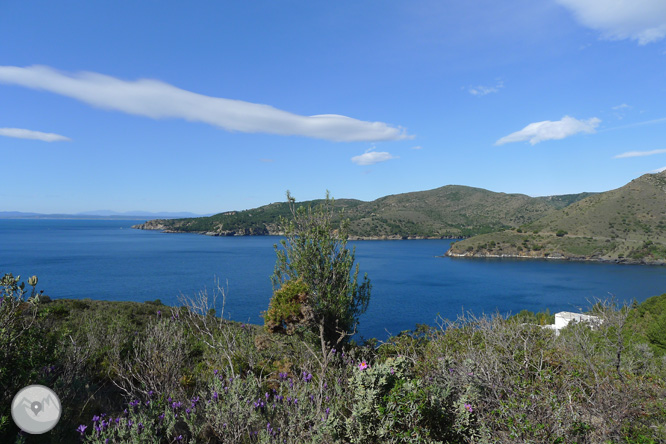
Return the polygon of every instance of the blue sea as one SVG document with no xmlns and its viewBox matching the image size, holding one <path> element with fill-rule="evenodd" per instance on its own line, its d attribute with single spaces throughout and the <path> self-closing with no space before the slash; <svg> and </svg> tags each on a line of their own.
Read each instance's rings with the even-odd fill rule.
<svg viewBox="0 0 666 444">
<path fill-rule="evenodd" d="M 53 298 L 86 298 L 108 300 L 148 301 L 158 299 L 169 305 L 178 305 L 179 296 L 193 296 L 204 290 L 212 291 L 217 280 L 226 291 L 225 319 L 262 324 L 261 311 L 266 310 L 272 291 L 270 279 L 275 262 L 274 244 L 279 243 L 279 237 L 213 237 L 191 234 L 169 234 L 131 229 L 132 225 L 145 221 L 91 220 L 41 220 L 0 220 L 0 273 L 39 277 L 38 288 Z M 359 331 L 360 337 L 386 339 L 389 335 L 414 328 L 417 323 L 435 325 L 438 316 L 454 320 L 462 312 L 515 314 L 523 309 L 537 311 L 549 308 L 552 312 L 585 310 L 597 298 L 605 299 L 612 296 L 621 301 L 642 300 L 666 292 L 666 267 L 509 259 L 457 259 L 442 257 L 450 245 L 450 240 L 411 240 L 407 241 L 362 241 L 350 242 L 356 249 L 356 259 L 362 274 L 367 272 L 372 284 L 371 301 L 367 312 L 362 316 Z"/>
</svg>

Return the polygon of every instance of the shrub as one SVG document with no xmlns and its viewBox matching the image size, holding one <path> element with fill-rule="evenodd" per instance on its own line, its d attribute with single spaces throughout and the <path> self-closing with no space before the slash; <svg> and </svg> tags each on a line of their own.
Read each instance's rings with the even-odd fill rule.
<svg viewBox="0 0 666 444">
<path fill-rule="evenodd" d="M 355 249 L 349 250 L 347 245 L 349 220 L 341 219 L 334 225 L 333 201 L 327 192 L 326 199 L 315 209 L 303 206 L 296 208 L 295 200 L 287 191 L 287 197 L 292 216 L 291 220 L 281 219 L 280 226 L 286 238 L 280 242 L 282 248 L 274 246 L 277 256 L 274 274 L 271 278 L 275 293 L 290 281 L 294 282 L 301 279 L 309 291 L 305 302 L 312 310 L 312 321 L 308 322 L 310 329 L 320 333 L 326 342 L 335 343 L 347 338 L 355 332 L 359 317 L 368 307 L 371 286 L 366 274 L 360 285 L 358 278 L 359 268 L 358 264 L 354 267 Z M 276 301 L 273 306 L 277 307 L 282 305 Z"/>
<path fill-rule="evenodd" d="M 288 281 L 278 290 L 274 294 L 270 302 L 268 311 L 264 314 L 265 325 L 268 330 L 274 333 L 279 332 L 291 334 L 299 327 L 306 327 L 313 321 L 313 312 L 308 302 L 310 292 L 307 285 L 300 278 L 295 281 Z"/>
</svg>

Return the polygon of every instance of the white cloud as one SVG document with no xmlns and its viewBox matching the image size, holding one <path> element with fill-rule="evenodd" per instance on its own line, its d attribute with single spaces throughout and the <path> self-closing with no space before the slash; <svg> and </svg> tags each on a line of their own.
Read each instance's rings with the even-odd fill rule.
<svg viewBox="0 0 666 444">
<path fill-rule="evenodd" d="M 361 155 L 352 157 L 351 160 L 354 163 L 362 166 L 371 165 L 382 162 L 397 158 L 398 157 L 393 156 L 387 152 L 378 152 L 370 150 Z"/>
<path fill-rule="evenodd" d="M 0 128 L 0 136 L 27 139 L 39 140 L 47 142 L 70 141 L 71 139 L 67 137 L 57 134 L 53 133 L 47 133 L 36 131 L 24 129 L 14 128 Z"/>
<path fill-rule="evenodd" d="M 421 150 L 422 148 L 422 146 L 415 146 L 410 149 L 417 150 Z"/>
<path fill-rule="evenodd" d="M 470 87 L 468 90 L 470 94 L 478 96 L 483 96 L 488 94 L 495 93 L 499 92 L 499 89 L 503 88 L 504 86 L 502 81 L 500 81 L 494 86 L 489 87 L 487 86 L 481 86 L 481 85 L 474 87 Z"/>
<path fill-rule="evenodd" d="M 666 165 L 665 167 L 659 168 L 655 170 L 654 170 L 650 173 L 662 173 L 660 172 L 666 171 Z"/>
<path fill-rule="evenodd" d="M 563 139 L 570 136 L 580 133 L 594 133 L 601 120 L 595 117 L 587 120 L 579 120 L 565 115 L 560 121 L 546 121 L 531 123 L 521 130 L 508 135 L 498 140 L 494 145 L 501 145 L 514 142 L 529 141 L 532 146 L 542 141 Z"/>
<path fill-rule="evenodd" d="M 251 133 L 257 132 L 284 135 L 295 135 L 335 141 L 384 141 L 410 138 L 402 128 L 393 127 L 385 123 L 363 121 L 340 115 L 328 114 L 305 116 L 295 114 L 266 105 L 203 95 L 184 90 L 158 80 L 146 79 L 127 81 L 96 73 L 86 72 L 74 74 L 61 73 L 49 67 L 39 66 L 26 67 L 0 66 L 0 83 L 12 84 L 50 92 L 73 98 L 95 107 L 158 119 L 167 118 L 179 118 L 189 121 L 202 122 L 229 130 Z"/>
<path fill-rule="evenodd" d="M 584 25 L 600 32 L 603 38 L 614 40 L 631 39 L 642 45 L 660 40 L 666 37 L 666 2 L 662 0 L 555 0 L 572 11 L 579 22 Z"/>
<path fill-rule="evenodd" d="M 625 103 L 622 104 L 617 106 L 612 107 L 613 110 L 619 110 L 629 109 L 633 108 L 629 105 Z"/>
<path fill-rule="evenodd" d="M 614 158 L 621 158 L 640 157 L 653 155 L 666 153 L 666 149 L 656 149 L 658 150 L 644 151 L 633 151 L 627 152 L 614 156 Z"/>
</svg>

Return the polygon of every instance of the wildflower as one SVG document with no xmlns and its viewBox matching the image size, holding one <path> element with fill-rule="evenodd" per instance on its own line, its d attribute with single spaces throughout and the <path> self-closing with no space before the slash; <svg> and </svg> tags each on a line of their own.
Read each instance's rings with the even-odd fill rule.
<svg viewBox="0 0 666 444">
<path fill-rule="evenodd" d="M 131 419 L 128 419 L 127 423 L 127 427 L 130 428 L 131 428 L 134 423 L 133 422 Z"/>
<path fill-rule="evenodd" d="M 138 400 L 134 400 L 129 403 L 130 408 L 131 407 L 135 407 L 139 405 L 140 401 Z"/>
<path fill-rule="evenodd" d="M 212 396 L 213 400 L 216 401 L 218 400 L 218 394 L 215 390 Z"/>
<path fill-rule="evenodd" d="M 195 408 L 197 404 L 200 400 L 200 398 L 198 395 L 191 400 L 191 404 L 192 408 Z"/>
<path fill-rule="evenodd" d="M 469 411 L 468 412 L 472 413 L 473 412 L 473 408 L 472 408 L 471 404 L 465 403 L 464 406 L 465 409 Z"/>
<path fill-rule="evenodd" d="M 153 389 L 152 391 L 151 389 L 148 393 L 148 397 L 151 398 L 153 397 L 154 393 Z"/>
<path fill-rule="evenodd" d="M 180 441 L 179 442 L 183 440 L 183 436 L 182 435 L 178 435 L 180 436 L 176 437 L 176 441 Z"/>
<path fill-rule="evenodd" d="M 94 415 L 92 419 L 93 424 L 94 423 L 96 423 L 100 420 L 100 416 L 96 415 Z"/>
<path fill-rule="evenodd" d="M 363 371 L 364 370 L 368 368 L 368 365 L 366 361 L 362 361 L 359 365 L 359 370 Z"/>
<path fill-rule="evenodd" d="M 215 374 L 213 375 L 217 375 L 219 371 L 218 369 L 215 369 L 213 373 Z"/>
<path fill-rule="evenodd" d="M 143 432 L 144 427 L 143 423 L 140 422 L 137 426 L 138 433 L 141 434 L 142 430 Z"/>
<path fill-rule="evenodd" d="M 79 427 L 75 430 L 78 432 L 83 436 L 87 427 L 88 426 L 81 424 L 83 425 L 79 425 Z"/>
<path fill-rule="evenodd" d="M 392 375 L 396 372 L 395 371 L 392 367 L 389 372 L 390 372 L 391 376 Z"/>
<path fill-rule="evenodd" d="M 334 347 L 331 351 L 332 354 L 335 354 L 336 353 L 336 349 Z"/>
<path fill-rule="evenodd" d="M 157 310 L 157 317 L 161 317 L 161 310 Z"/>
</svg>

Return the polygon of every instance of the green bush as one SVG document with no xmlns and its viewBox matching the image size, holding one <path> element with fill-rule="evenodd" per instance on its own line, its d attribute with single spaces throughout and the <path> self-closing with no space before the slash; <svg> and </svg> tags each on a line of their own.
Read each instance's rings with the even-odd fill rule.
<svg viewBox="0 0 666 444">
<path fill-rule="evenodd" d="M 322 335 L 326 342 L 333 343 L 348 339 L 356 330 L 360 316 L 367 308 L 370 298 L 371 286 L 366 274 L 361 284 L 358 279 L 359 267 L 357 263 L 354 268 L 355 250 L 350 250 L 346 247 L 348 236 L 348 220 L 343 219 L 334 225 L 333 199 L 327 194 L 325 200 L 315 209 L 303 207 L 296 208 L 295 200 L 287 191 L 287 196 L 292 216 L 291 220 L 281 219 L 280 226 L 286 238 L 280 242 L 282 248 L 275 247 L 277 257 L 274 274 L 271 279 L 275 291 L 291 281 L 303 280 L 309 291 L 306 304 L 312 309 L 312 320 L 308 323 L 310 329 Z"/>
</svg>

